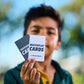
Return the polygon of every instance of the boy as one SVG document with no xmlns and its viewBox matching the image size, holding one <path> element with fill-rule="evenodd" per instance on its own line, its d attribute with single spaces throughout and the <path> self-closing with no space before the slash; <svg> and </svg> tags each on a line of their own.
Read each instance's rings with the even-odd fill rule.
<svg viewBox="0 0 84 84">
<path fill-rule="evenodd" d="M 60 67 L 60 65 L 56 62 L 52 60 L 51 61 L 51 56 L 54 50 L 58 50 L 60 48 L 61 42 L 61 35 L 62 25 L 62 21 L 58 12 L 53 9 L 52 7 L 48 6 L 40 5 L 42 6 L 31 8 L 30 10 L 26 15 L 24 25 L 25 29 L 24 30 L 24 35 L 28 34 L 31 35 L 41 35 L 46 36 L 45 54 L 45 58 L 44 62 L 36 62 L 34 58 L 30 60 L 29 58 L 27 61 L 20 64 L 16 67 L 10 70 L 5 74 L 4 81 L 5 84 L 73 84 L 72 81 L 72 79 L 70 73 Z"/>
</svg>

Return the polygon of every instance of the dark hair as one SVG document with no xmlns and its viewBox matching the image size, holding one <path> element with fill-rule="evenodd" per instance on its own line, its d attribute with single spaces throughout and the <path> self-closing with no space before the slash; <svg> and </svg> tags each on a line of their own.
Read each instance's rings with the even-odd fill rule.
<svg viewBox="0 0 84 84">
<path fill-rule="evenodd" d="M 26 35 L 27 29 L 31 21 L 36 19 L 40 17 L 47 17 L 47 16 L 53 19 L 58 22 L 58 31 L 59 37 L 58 41 L 61 41 L 61 33 L 63 26 L 63 22 L 60 17 L 60 14 L 54 9 L 50 6 L 41 5 L 38 7 L 34 7 L 30 9 L 27 13 L 25 17 L 24 26 L 24 35 Z"/>
</svg>

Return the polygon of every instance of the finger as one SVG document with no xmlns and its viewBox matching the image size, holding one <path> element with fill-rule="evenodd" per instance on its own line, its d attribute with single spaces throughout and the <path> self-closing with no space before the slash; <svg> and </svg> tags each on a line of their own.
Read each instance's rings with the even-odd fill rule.
<svg viewBox="0 0 84 84">
<path fill-rule="evenodd" d="M 36 74 L 35 78 L 35 82 L 39 83 L 40 79 L 40 74 L 41 76 L 40 72 L 37 71 Z"/>
<path fill-rule="evenodd" d="M 27 69 L 25 73 L 25 76 L 28 76 L 28 79 L 30 77 L 30 73 L 32 68 L 33 68 L 35 60 L 36 59 L 31 59 L 30 63 L 28 65 Z"/>
<path fill-rule="evenodd" d="M 21 77 L 23 77 L 27 68 L 30 61 L 30 59 L 28 59 L 22 66 L 20 74 Z"/>
<path fill-rule="evenodd" d="M 37 72 L 36 68 L 33 68 L 31 71 L 30 75 L 30 79 L 33 80 L 35 79 L 36 72 Z"/>
</svg>

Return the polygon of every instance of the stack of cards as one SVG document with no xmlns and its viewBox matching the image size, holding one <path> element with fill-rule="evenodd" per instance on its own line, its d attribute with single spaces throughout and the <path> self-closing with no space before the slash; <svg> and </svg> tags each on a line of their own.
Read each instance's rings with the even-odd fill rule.
<svg viewBox="0 0 84 84">
<path fill-rule="evenodd" d="M 35 58 L 37 62 L 38 61 L 44 61 L 45 51 L 45 36 L 31 35 L 27 35 L 22 38 L 16 41 L 15 43 L 23 56 L 25 59 L 25 60 Z"/>
</svg>

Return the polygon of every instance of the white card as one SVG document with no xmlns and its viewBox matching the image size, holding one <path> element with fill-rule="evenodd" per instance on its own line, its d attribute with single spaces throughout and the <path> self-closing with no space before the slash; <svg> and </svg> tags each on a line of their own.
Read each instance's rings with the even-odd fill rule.
<svg viewBox="0 0 84 84">
<path fill-rule="evenodd" d="M 30 50 L 29 48 L 29 57 L 27 58 L 31 58 L 29 59 L 34 58 L 35 58 L 37 62 L 38 61 L 44 61 L 45 49 L 45 36 L 40 36 L 34 35 L 30 35 L 29 46 Z"/>
</svg>

